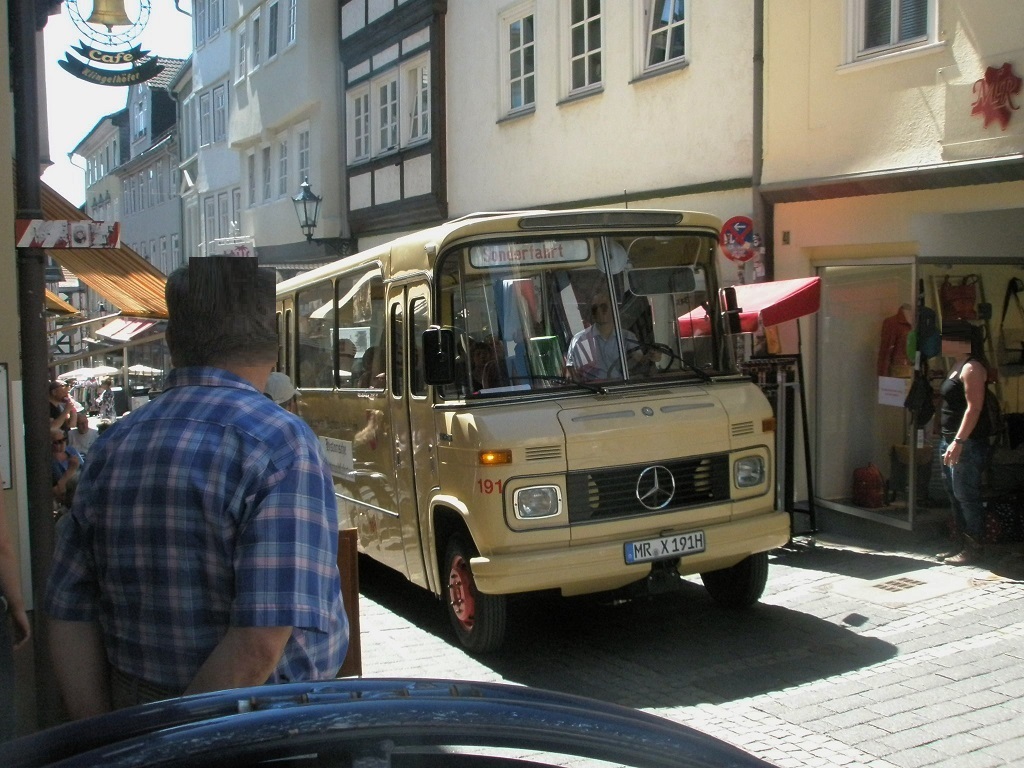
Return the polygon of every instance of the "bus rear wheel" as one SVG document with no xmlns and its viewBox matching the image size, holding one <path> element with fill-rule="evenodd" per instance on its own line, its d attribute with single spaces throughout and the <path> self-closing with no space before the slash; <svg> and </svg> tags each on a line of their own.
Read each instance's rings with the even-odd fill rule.
<svg viewBox="0 0 1024 768">
<path fill-rule="evenodd" d="M 506 629 L 507 607 L 505 595 L 491 595 L 480 593 L 477 589 L 469 561 L 477 552 L 459 535 L 451 537 L 446 547 L 445 564 L 447 579 L 445 594 L 450 621 L 459 640 L 466 649 L 475 653 L 484 653 L 497 650 L 503 643 Z"/>
<path fill-rule="evenodd" d="M 732 567 L 701 573 L 700 577 L 707 591 L 716 602 L 727 607 L 736 608 L 748 607 L 754 604 L 760 599 L 766 585 L 768 572 L 768 555 L 766 551 L 748 556 Z"/>
</svg>

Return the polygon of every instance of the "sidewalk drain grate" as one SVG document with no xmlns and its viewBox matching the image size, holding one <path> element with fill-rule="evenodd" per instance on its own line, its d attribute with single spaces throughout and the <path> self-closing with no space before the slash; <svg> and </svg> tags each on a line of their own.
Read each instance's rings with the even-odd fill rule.
<svg viewBox="0 0 1024 768">
<path fill-rule="evenodd" d="M 923 586 L 926 582 L 907 577 L 900 577 L 902 578 L 893 579 L 874 585 L 878 589 L 890 592 L 901 592 L 916 587 Z"/>
</svg>

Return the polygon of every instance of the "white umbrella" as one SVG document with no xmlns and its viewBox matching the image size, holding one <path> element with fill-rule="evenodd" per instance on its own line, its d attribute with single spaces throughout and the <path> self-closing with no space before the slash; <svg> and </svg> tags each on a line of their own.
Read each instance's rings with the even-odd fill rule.
<svg viewBox="0 0 1024 768">
<path fill-rule="evenodd" d="M 84 367 L 65 372 L 66 373 L 58 374 L 57 379 L 61 380 L 72 379 L 86 379 L 95 375 L 93 368 Z"/>
<path fill-rule="evenodd" d="M 143 375 L 155 376 L 163 373 L 163 370 L 140 364 L 129 366 L 128 370 L 133 373 Z"/>
<path fill-rule="evenodd" d="M 121 369 L 110 366 L 101 365 L 91 369 L 91 376 L 95 377 L 100 376 L 112 376 L 121 372 Z"/>
</svg>

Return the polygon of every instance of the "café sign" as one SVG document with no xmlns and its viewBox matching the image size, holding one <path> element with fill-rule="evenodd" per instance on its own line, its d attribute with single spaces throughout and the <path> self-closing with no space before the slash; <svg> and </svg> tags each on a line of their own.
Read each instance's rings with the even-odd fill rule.
<svg viewBox="0 0 1024 768">
<path fill-rule="evenodd" d="M 87 0 L 66 0 L 67 11 L 78 30 L 89 39 L 89 43 L 83 41 L 65 53 L 65 59 L 57 61 L 60 66 L 75 77 L 94 84 L 117 87 L 128 86 L 147 81 L 165 69 L 156 58 L 149 58 L 149 51 L 145 51 L 138 45 L 131 45 L 148 23 L 152 0 L 135 0 L 134 19 L 125 10 L 125 0 L 93 0 L 89 16 L 85 15 Z"/>
</svg>

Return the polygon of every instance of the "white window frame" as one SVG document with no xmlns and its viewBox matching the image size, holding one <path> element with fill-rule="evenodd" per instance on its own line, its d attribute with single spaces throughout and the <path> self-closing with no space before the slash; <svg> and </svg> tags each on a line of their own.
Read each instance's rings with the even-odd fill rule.
<svg viewBox="0 0 1024 768">
<path fill-rule="evenodd" d="M 287 0 L 288 4 L 287 9 L 287 24 L 286 47 L 295 43 L 297 39 L 297 0 Z"/>
<path fill-rule="evenodd" d="M 212 88 L 213 96 L 212 106 L 213 116 L 213 142 L 216 143 L 226 141 L 228 128 L 228 103 L 227 84 L 223 83 Z"/>
<path fill-rule="evenodd" d="M 248 75 L 248 58 L 247 43 L 248 27 L 244 22 L 238 30 L 236 49 L 236 63 L 237 67 L 236 76 L 236 82 L 243 80 Z"/>
<path fill-rule="evenodd" d="M 172 271 L 181 265 L 181 256 L 180 237 L 178 233 L 172 233 L 170 237 L 171 258 L 170 271 Z"/>
<path fill-rule="evenodd" d="M 368 159 L 371 154 L 372 116 L 372 110 L 370 102 L 370 90 L 368 84 L 348 92 L 349 109 L 348 107 L 349 126 L 348 134 L 349 138 L 348 156 L 350 163 L 357 162 Z"/>
<path fill-rule="evenodd" d="M 207 17 L 207 39 L 210 40 L 219 35 L 224 23 L 224 0 L 208 0 Z"/>
<path fill-rule="evenodd" d="M 925 34 L 905 39 L 898 39 L 898 12 L 900 0 L 888 0 L 892 9 L 893 28 L 889 43 L 866 48 L 866 13 L 869 0 L 846 0 L 847 26 L 846 52 L 845 60 L 847 65 L 868 62 L 875 63 L 895 57 L 929 52 L 942 46 L 939 36 L 938 7 L 938 0 L 917 0 L 924 5 L 927 15 Z"/>
<path fill-rule="evenodd" d="M 384 154 L 398 150 L 401 142 L 400 127 L 399 91 L 400 89 L 398 69 L 392 69 L 385 76 L 375 79 L 371 84 L 372 109 L 374 116 L 374 142 L 375 154 Z"/>
<path fill-rule="evenodd" d="M 217 216 L 216 213 L 216 200 L 215 195 L 211 194 L 204 197 L 202 202 L 203 220 L 203 242 L 208 243 L 217 238 L 216 231 Z M 208 248 L 205 255 L 209 255 Z"/>
<path fill-rule="evenodd" d="M 300 181 L 308 179 L 310 174 L 312 161 L 311 152 L 311 139 L 309 127 L 303 127 L 298 131 L 297 140 L 297 168 Z"/>
<path fill-rule="evenodd" d="M 581 20 L 573 22 L 572 13 L 572 3 L 563 6 L 564 16 L 563 32 L 565 56 L 565 65 L 564 78 L 566 94 L 573 96 L 598 90 L 603 87 L 604 68 L 604 43 L 607 38 L 605 21 L 606 15 L 604 5 L 605 0 L 585 0 L 585 14 L 589 12 L 591 3 L 597 2 L 601 7 L 596 15 L 587 15 Z M 599 25 L 601 45 L 593 45 L 589 32 L 589 26 L 595 18 Z M 574 54 L 573 39 L 578 29 L 585 38 L 583 54 Z M 591 61 L 596 55 L 601 77 L 592 79 L 589 72 Z M 584 81 L 576 85 L 574 78 L 574 68 L 581 63 L 583 67 Z"/>
<path fill-rule="evenodd" d="M 288 152 L 288 135 L 282 135 L 278 142 L 278 156 L 277 160 L 278 170 L 278 193 L 279 197 L 286 197 L 289 193 Z"/>
<path fill-rule="evenodd" d="M 217 212 L 218 222 L 217 231 L 218 237 L 224 238 L 229 236 L 230 232 L 230 205 L 229 194 L 226 190 L 217 194 Z"/>
<path fill-rule="evenodd" d="M 261 45 L 261 13 L 258 7 L 252 14 L 250 18 L 249 24 L 251 32 L 250 37 L 250 67 L 249 71 L 252 72 L 259 68 L 261 61 L 262 46 Z"/>
<path fill-rule="evenodd" d="M 692 11 L 692 3 L 684 3 L 683 18 L 669 21 L 666 27 L 659 27 L 659 33 L 666 36 L 665 56 L 658 62 L 651 62 L 652 46 L 655 36 L 653 25 L 656 19 L 655 12 L 659 6 L 668 7 L 674 5 L 674 0 L 644 0 L 636 6 L 639 14 L 637 25 L 639 31 L 637 73 L 642 74 L 655 72 L 666 69 L 675 69 L 688 63 L 690 51 L 690 18 Z M 670 47 L 669 42 L 676 30 L 682 32 L 683 53 L 674 57 L 669 56 Z"/>
<path fill-rule="evenodd" d="M 193 29 L 196 48 L 203 46 L 206 40 L 207 26 L 207 0 L 194 0 L 193 7 L 194 24 Z"/>
<path fill-rule="evenodd" d="M 242 207 L 241 194 L 241 187 L 234 187 L 231 191 L 231 205 L 232 209 L 231 230 L 231 236 L 237 236 L 241 230 L 241 211 Z"/>
<path fill-rule="evenodd" d="M 210 146 L 213 142 L 213 98 L 212 91 L 209 90 L 199 95 L 199 147 Z"/>
<path fill-rule="evenodd" d="M 502 115 L 512 115 L 534 110 L 536 106 L 537 50 L 536 41 L 537 19 L 535 3 L 529 2 L 508 10 L 499 19 L 499 33 L 500 37 L 498 49 L 501 53 L 501 71 Z M 515 49 L 511 45 L 511 27 L 516 24 L 522 26 L 527 19 L 532 19 L 533 37 L 530 42 L 521 42 Z M 528 50 L 532 56 L 532 69 L 527 73 L 525 67 Z M 532 99 L 526 99 L 527 83 L 532 83 Z M 512 63 L 513 56 L 518 60 L 519 68 L 518 74 L 514 73 Z M 520 101 L 516 103 L 517 84 Z"/>
<path fill-rule="evenodd" d="M 277 57 L 280 47 L 280 13 L 279 0 L 272 0 L 267 7 L 267 60 L 268 62 Z"/>
<path fill-rule="evenodd" d="M 146 136 L 146 115 L 147 111 L 144 97 L 140 89 L 133 101 L 134 135 L 136 137 Z"/>
<path fill-rule="evenodd" d="M 246 160 L 246 176 L 248 196 L 248 207 L 254 207 L 257 203 L 256 195 L 257 189 L 257 181 L 256 158 L 255 151 L 247 153 Z"/>
<path fill-rule="evenodd" d="M 429 140 L 431 133 L 431 73 L 429 55 L 424 55 L 403 64 L 401 68 L 401 86 L 404 90 L 399 94 L 399 103 L 401 111 L 406 117 L 406 132 L 399 131 L 399 138 L 402 146 L 420 143 Z"/>
<path fill-rule="evenodd" d="M 262 194 L 261 201 L 267 202 L 273 199 L 273 175 L 272 148 L 268 145 L 261 147 L 260 167 L 262 179 Z"/>
</svg>

